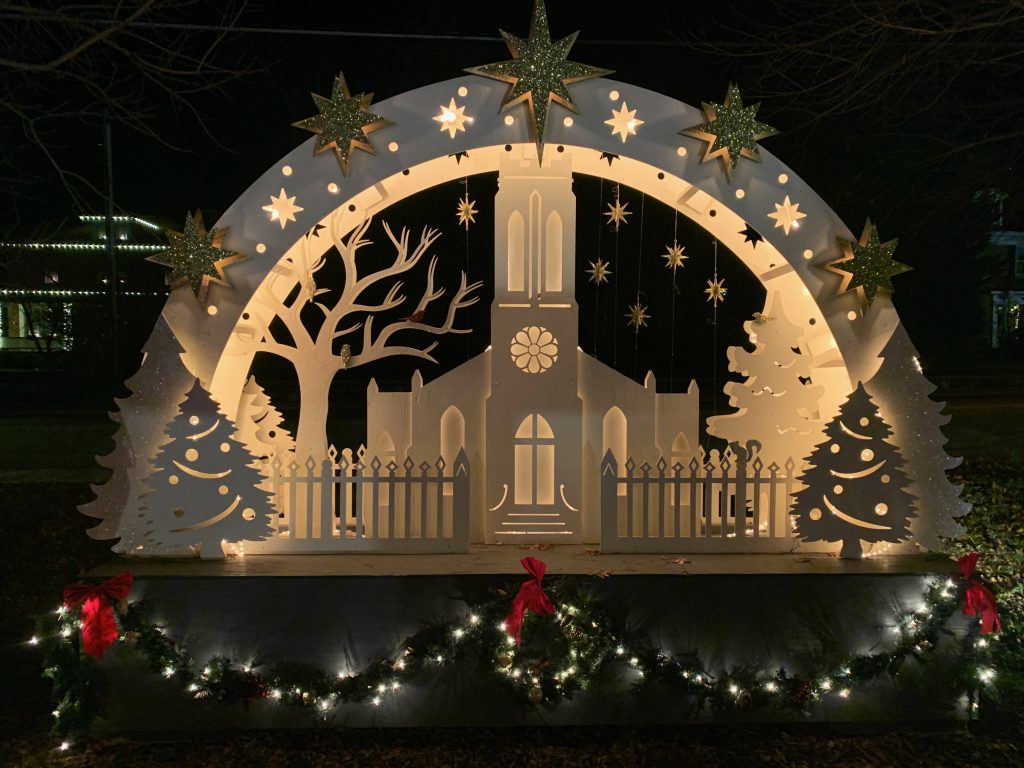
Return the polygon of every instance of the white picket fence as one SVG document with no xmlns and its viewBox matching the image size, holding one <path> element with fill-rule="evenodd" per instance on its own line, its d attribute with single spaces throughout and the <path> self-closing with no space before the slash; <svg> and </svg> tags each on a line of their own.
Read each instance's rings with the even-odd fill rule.
<svg viewBox="0 0 1024 768">
<path fill-rule="evenodd" d="M 685 466 L 678 461 L 670 467 L 662 456 L 654 466 L 646 462 L 637 466 L 631 457 L 626 460 L 622 476 L 611 450 L 604 455 L 601 467 L 601 551 L 606 552 L 652 553 L 657 552 L 782 552 L 791 550 L 796 542 L 789 513 L 796 484 L 794 478 L 798 467 L 791 458 L 782 467 L 775 463 L 766 466 L 756 452 L 756 444 L 744 448 L 734 444 L 723 453 L 713 449 L 708 455 L 702 449 Z"/>
<path fill-rule="evenodd" d="M 311 457 L 301 464 L 291 457 L 271 457 L 265 469 L 268 479 L 264 487 L 272 493 L 279 516 L 274 520 L 275 532 L 270 539 L 248 546 L 245 550 L 261 553 L 330 552 L 431 553 L 468 551 L 469 461 L 461 448 L 448 475 L 444 458 L 417 464 L 409 457 L 400 465 L 391 459 L 385 464 L 376 456 L 366 462 L 364 447 L 354 453 L 348 448 L 339 453 L 332 445 L 325 459 L 318 461 Z"/>
</svg>

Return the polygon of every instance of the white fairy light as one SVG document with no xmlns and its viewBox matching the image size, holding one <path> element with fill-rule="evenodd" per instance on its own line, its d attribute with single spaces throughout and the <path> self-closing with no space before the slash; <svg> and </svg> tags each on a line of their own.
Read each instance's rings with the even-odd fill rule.
<svg viewBox="0 0 1024 768">
<path fill-rule="evenodd" d="M 850 693 L 850 689 L 846 688 L 842 688 L 838 693 L 839 696 L 845 699 L 849 697 Z"/>
<path fill-rule="evenodd" d="M 62 741 L 60 745 L 59 746 L 60 751 L 67 751 L 70 747 L 70 742 L 66 741 Z"/>
<path fill-rule="evenodd" d="M 978 677 L 982 682 L 987 683 L 994 679 L 995 675 L 995 670 L 985 667 L 979 667 L 978 672 Z"/>
<path fill-rule="evenodd" d="M 468 618 L 470 624 L 474 625 L 478 624 L 480 620 L 478 616 L 474 614 L 470 614 Z"/>
<path fill-rule="evenodd" d="M 371 703 L 375 706 L 379 706 L 380 705 L 382 700 L 380 696 L 376 696 L 371 699 Z"/>
<path fill-rule="evenodd" d="M 733 683 L 729 685 L 729 690 L 731 694 L 736 695 L 738 694 L 740 689 L 738 685 L 734 683 Z"/>
<path fill-rule="evenodd" d="M 171 677 L 175 674 L 175 670 L 173 666 L 167 665 L 163 670 L 163 675 L 167 678 Z"/>
<path fill-rule="evenodd" d="M 462 628 L 457 628 L 453 631 L 453 635 L 456 640 L 460 639 L 464 636 L 465 632 Z"/>
<path fill-rule="evenodd" d="M 39 639 L 37 636 L 33 636 L 28 640 L 28 644 L 34 646 L 38 645 L 39 641 Z"/>
</svg>

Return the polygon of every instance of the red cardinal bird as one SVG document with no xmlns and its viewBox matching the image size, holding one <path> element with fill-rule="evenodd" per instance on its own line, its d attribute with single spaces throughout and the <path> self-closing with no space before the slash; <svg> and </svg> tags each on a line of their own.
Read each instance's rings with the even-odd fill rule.
<svg viewBox="0 0 1024 768">
<path fill-rule="evenodd" d="M 401 319 L 404 321 L 414 323 L 420 323 L 423 319 L 425 315 L 425 309 L 418 309 L 408 317 Z"/>
</svg>

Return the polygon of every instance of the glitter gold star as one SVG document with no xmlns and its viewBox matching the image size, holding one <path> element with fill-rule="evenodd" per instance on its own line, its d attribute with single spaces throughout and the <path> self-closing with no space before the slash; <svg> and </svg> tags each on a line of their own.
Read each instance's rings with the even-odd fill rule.
<svg viewBox="0 0 1024 768">
<path fill-rule="evenodd" d="M 723 164 L 728 182 L 732 181 L 734 170 L 741 156 L 760 163 L 758 141 L 776 134 L 777 130 L 755 119 L 760 103 L 744 108 L 739 88 L 736 84 L 730 83 L 723 104 L 702 102 L 706 122 L 684 129 L 680 133 L 708 143 L 702 163 L 719 157 Z"/>
<path fill-rule="evenodd" d="M 270 214 L 270 220 L 279 222 L 282 229 L 284 229 L 287 222 L 296 220 L 295 213 L 303 211 L 303 208 L 295 204 L 296 196 L 288 197 L 284 188 L 282 186 L 279 196 L 275 197 L 271 194 L 271 203 L 261 208 Z"/>
<path fill-rule="evenodd" d="M 610 225 L 614 225 L 617 231 L 622 224 L 628 223 L 627 218 L 632 212 L 628 211 L 628 203 L 623 203 L 617 198 L 614 204 L 610 203 L 608 205 L 609 211 L 603 214 L 610 220 L 606 223 Z"/>
<path fill-rule="evenodd" d="M 467 72 L 511 83 L 501 103 L 500 112 L 508 111 L 524 101 L 528 109 L 530 137 L 537 144 L 538 160 L 542 161 L 544 140 L 551 102 L 555 102 L 574 112 L 579 111 L 568 89 L 570 84 L 608 74 L 612 71 L 567 60 L 570 49 L 575 42 L 578 31 L 556 42 L 551 41 L 544 0 L 535 0 L 529 35 L 525 41 L 504 31 L 500 32 L 512 56 L 510 60 L 469 68 Z"/>
<path fill-rule="evenodd" d="M 465 227 L 467 231 L 471 223 L 475 223 L 475 216 L 478 212 L 475 208 L 475 201 L 470 200 L 467 193 L 459 201 L 457 207 L 457 215 L 459 223 Z"/>
<path fill-rule="evenodd" d="M 898 242 L 896 239 L 881 243 L 877 229 L 868 218 L 858 243 L 837 237 L 843 253 L 842 257 L 826 264 L 822 267 L 844 277 L 836 293 L 840 294 L 855 289 L 865 312 L 871 306 L 880 288 L 891 296 L 893 292 L 891 277 L 911 270 L 909 266 L 892 260 Z"/>
<path fill-rule="evenodd" d="M 707 301 L 711 302 L 716 306 L 724 301 L 728 289 L 724 287 L 724 278 L 720 279 L 716 278 L 707 280 L 707 287 L 704 291 L 707 295 Z"/>
<path fill-rule="evenodd" d="M 778 203 L 774 204 L 776 209 L 774 213 L 767 214 L 768 218 L 776 220 L 775 227 L 784 229 L 784 233 L 788 236 L 792 228 L 799 228 L 799 220 L 805 218 L 806 214 L 799 211 L 799 203 L 793 204 L 787 194 L 782 204 Z"/>
<path fill-rule="evenodd" d="M 215 282 L 225 285 L 230 285 L 224 273 L 224 267 L 247 258 L 242 254 L 222 249 L 221 244 L 228 230 L 213 229 L 207 232 L 200 211 L 196 211 L 195 215 L 187 214 L 182 232 L 167 230 L 169 248 L 146 259 L 171 268 L 170 285 L 172 290 L 184 285 L 189 284 L 200 302 L 205 306 L 210 282 Z"/>
<path fill-rule="evenodd" d="M 600 286 L 600 283 L 608 281 L 608 276 L 613 273 L 609 268 L 609 263 L 601 260 L 600 257 L 595 261 L 589 262 L 590 266 L 588 273 L 590 276 L 590 281 Z"/>
<path fill-rule="evenodd" d="M 472 117 L 465 114 L 466 106 L 457 106 L 454 98 L 452 98 L 448 106 L 441 105 L 439 114 L 432 119 L 440 123 L 440 130 L 449 132 L 450 138 L 454 139 L 457 132 L 460 131 L 465 132 L 465 122 L 472 122 Z"/>
<path fill-rule="evenodd" d="M 684 261 L 690 258 L 684 254 L 685 247 L 678 244 L 675 240 L 672 245 L 667 247 L 667 253 L 662 256 L 666 259 L 666 267 L 673 270 L 684 267 Z"/>
<path fill-rule="evenodd" d="M 635 135 L 637 126 L 643 125 L 645 121 L 636 118 L 637 109 L 629 110 L 627 103 L 623 101 L 620 109 L 617 113 L 613 108 L 611 119 L 604 121 L 606 125 L 612 126 L 612 136 L 621 135 L 622 142 L 625 143 L 629 135 Z"/>
<path fill-rule="evenodd" d="M 637 300 L 637 303 L 629 307 L 629 312 L 625 315 L 628 319 L 628 325 L 632 326 L 637 333 L 641 326 L 647 326 L 646 320 L 650 318 L 646 313 L 647 307 L 642 305 Z"/>
<path fill-rule="evenodd" d="M 368 134 L 395 123 L 368 111 L 373 95 L 364 93 L 351 96 L 343 73 L 339 73 L 334 82 L 330 99 L 315 94 L 311 96 L 320 112 L 316 115 L 292 124 L 297 127 L 319 134 L 313 153 L 317 155 L 329 150 L 334 150 L 344 175 L 348 174 L 350 160 L 355 149 L 361 149 L 371 154 L 376 154 Z"/>
</svg>

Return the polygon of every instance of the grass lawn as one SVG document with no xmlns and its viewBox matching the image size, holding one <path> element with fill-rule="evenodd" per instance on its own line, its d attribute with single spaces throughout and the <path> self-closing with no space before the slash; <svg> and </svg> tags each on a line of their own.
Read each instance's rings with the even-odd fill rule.
<svg viewBox="0 0 1024 768">
<path fill-rule="evenodd" d="M 1019 747 L 1020 732 L 1012 719 L 982 719 L 963 729 L 934 734 L 897 729 L 888 733 L 850 734 L 823 725 L 738 727 L 716 725 L 644 729 L 511 729 L 360 731 L 256 732 L 154 742 L 107 740 L 80 745 L 66 753 L 55 752 L 48 731 L 51 708 L 48 682 L 39 677 L 39 656 L 23 643 L 32 631 L 31 613 L 55 608 L 63 585 L 110 556 L 107 543 L 91 541 L 83 532 L 91 523 L 74 508 L 92 497 L 87 484 L 103 480 L 107 472 L 95 464 L 92 456 L 109 452 L 115 425 L 102 413 L 50 413 L 0 418 L 0 504 L 9 526 L 0 543 L 0 571 L 5 587 L 0 622 L 0 767 L 25 768 L 54 764 L 70 766 L 398 766 L 555 765 L 578 766 L 745 765 L 772 766 L 1008 766 L 1024 764 Z M 961 547 L 979 549 L 991 564 L 1007 622 L 1020 629 L 1021 604 L 1020 585 L 1024 570 L 1024 479 L 1024 402 L 996 399 L 953 402 L 949 409 L 954 419 L 946 429 L 950 453 L 968 456 L 958 476 L 981 513 Z M 1007 704 L 992 711 L 1006 715 Z M 1006 664 L 1019 663 L 1020 653 Z"/>
</svg>

